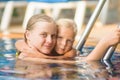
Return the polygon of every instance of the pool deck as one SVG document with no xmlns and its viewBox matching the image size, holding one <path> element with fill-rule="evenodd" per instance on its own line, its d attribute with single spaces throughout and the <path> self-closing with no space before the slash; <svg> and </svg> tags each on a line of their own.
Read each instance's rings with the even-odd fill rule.
<svg viewBox="0 0 120 80">
<path fill-rule="evenodd" d="M 4 37 L 9 38 L 23 38 L 23 33 L 0 33 L 0 38 L 6 38 Z"/>
</svg>

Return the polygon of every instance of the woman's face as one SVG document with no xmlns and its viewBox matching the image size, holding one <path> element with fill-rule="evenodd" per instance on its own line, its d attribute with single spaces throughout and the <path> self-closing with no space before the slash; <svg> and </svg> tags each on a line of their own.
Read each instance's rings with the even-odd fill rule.
<svg viewBox="0 0 120 80">
<path fill-rule="evenodd" d="M 36 22 L 33 26 L 33 30 L 29 31 L 26 31 L 26 35 L 27 41 L 29 46 L 34 48 L 38 50 L 40 52 L 46 54 L 50 54 L 56 43 L 57 28 L 55 24 L 54 23 L 42 22 Z"/>
<path fill-rule="evenodd" d="M 74 32 L 72 28 L 60 27 L 58 28 L 58 32 L 57 43 L 55 49 L 58 54 L 64 54 L 70 50 L 71 50 L 73 45 L 74 39 Z"/>
</svg>

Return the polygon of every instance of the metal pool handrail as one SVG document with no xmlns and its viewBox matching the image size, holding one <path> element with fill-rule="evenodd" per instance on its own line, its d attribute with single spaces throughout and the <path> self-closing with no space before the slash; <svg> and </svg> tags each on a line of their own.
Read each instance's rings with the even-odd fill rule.
<svg viewBox="0 0 120 80">
<path fill-rule="evenodd" d="M 111 46 L 107 51 L 104 57 L 103 56 L 103 60 L 110 60 L 117 46 L 116 44 L 115 46 Z M 119 23 L 118 28 L 120 28 L 120 24 Z"/>
<path fill-rule="evenodd" d="M 92 15 L 87 25 L 85 30 L 78 43 L 76 47 L 77 50 L 81 50 L 83 46 L 86 41 L 86 39 L 87 39 L 92 28 L 94 24 L 102 9 L 106 1 L 107 0 L 99 0 L 99 2 Z"/>
<path fill-rule="evenodd" d="M 117 45 L 115 46 L 113 46 L 108 49 L 104 57 L 103 56 L 103 60 L 110 60 L 115 50 Z"/>
</svg>

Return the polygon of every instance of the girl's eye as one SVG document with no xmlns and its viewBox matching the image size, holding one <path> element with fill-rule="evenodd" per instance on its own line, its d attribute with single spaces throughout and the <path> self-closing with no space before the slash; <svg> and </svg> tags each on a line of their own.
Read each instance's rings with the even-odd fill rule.
<svg viewBox="0 0 120 80">
<path fill-rule="evenodd" d="M 47 34 L 39 34 L 43 37 L 47 37 Z"/>
<path fill-rule="evenodd" d="M 72 42 L 73 44 L 73 40 L 67 40 L 67 43 L 71 44 Z"/>
<path fill-rule="evenodd" d="M 52 38 L 55 39 L 56 39 L 57 36 L 56 35 L 52 35 Z"/>
<path fill-rule="evenodd" d="M 57 39 L 60 40 L 63 38 L 59 36 L 58 35 Z"/>
</svg>

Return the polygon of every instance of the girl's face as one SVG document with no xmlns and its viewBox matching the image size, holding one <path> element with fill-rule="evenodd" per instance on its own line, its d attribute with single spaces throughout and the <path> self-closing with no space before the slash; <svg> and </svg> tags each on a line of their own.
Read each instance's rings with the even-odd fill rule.
<svg viewBox="0 0 120 80">
<path fill-rule="evenodd" d="M 57 43 L 55 49 L 58 54 L 64 54 L 70 50 L 72 49 L 72 47 L 74 40 L 74 33 L 72 28 L 60 27 L 58 28 L 58 32 Z"/>
<path fill-rule="evenodd" d="M 38 50 L 40 52 L 46 54 L 50 54 L 56 43 L 57 28 L 55 24 L 54 23 L 42 22 L 36 22 L 33 26 L 33 30 L 29 31 L 26 31 L 26 35 L 27 41 L 29 46 L 34 48 Z"/>
</svg>

